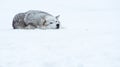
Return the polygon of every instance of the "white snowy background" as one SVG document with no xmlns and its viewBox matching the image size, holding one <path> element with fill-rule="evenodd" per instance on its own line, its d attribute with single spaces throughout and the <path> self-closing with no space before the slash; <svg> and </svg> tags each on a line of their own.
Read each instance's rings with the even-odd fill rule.
<svg viewBox="0 0 120 67">
<path fill-rule="evenodd" d="M 0 0 L 0 67 L 120 67 L 120 0 Z M 32 30 L 16 30 L 12 29 L 12 20 L 15 14 L 22 12 L 28 11 L 29 10 L 40 10 L 45 11 L 55 16 L 57 15 L 61 15 L 59 19 L 61 22 L 62 28 L 58 30 L 38 30 L 40 29 Z"/>
</svg>

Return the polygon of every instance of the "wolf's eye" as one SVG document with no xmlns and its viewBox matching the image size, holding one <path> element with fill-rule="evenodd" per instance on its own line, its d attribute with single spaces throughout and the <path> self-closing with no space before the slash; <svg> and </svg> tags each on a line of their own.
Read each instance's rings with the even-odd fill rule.
<svg viewBox="0 0 120 67">
<path fill-rule="evenodd" d="M 50 24 L 53 24 L 53 22 L 50 22 Z"/>
</svg>

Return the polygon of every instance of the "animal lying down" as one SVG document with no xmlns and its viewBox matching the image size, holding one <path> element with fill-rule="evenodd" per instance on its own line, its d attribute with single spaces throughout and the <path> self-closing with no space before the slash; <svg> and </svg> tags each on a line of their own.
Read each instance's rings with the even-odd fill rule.
<svg viewBox="0 0 120 67">
<path fill-rule="evenodd" d="M 60 17 L 58 16 L 55 17 L 50 14 L 46 12 L 35 10 L 30 10 L 28 11 L 23 13 L 19 13 L 14 16 L 12 25 L 14 29 L 37 29 L 35 28 L 40 29 L 59 29 L 60 27 L 60 23 L 58 19 Z"/>
</svg>

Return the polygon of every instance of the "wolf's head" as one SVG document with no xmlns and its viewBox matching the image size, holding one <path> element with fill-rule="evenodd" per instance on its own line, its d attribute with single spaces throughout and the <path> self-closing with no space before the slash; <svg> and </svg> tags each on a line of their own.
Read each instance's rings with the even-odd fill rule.
<svg viewBox="0 0 120 67">
<path fill-rule="evenodd" d="M 47 16 L 46 15 L 45 20 L 43 24 L 43 25 L 45 28 L 46 29 L 59 29 L 60 27 L 60 23 L 58 19 L 60 15 L 59 15 L 55 17 L 53 16 Z"/>
</svg>

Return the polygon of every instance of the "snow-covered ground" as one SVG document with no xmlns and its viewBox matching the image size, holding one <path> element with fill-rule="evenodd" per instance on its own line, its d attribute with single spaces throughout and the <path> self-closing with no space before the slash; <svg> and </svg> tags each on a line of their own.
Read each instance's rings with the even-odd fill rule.
<svg viewBox="0 0 120 67">
<path fill-rule="evenodd" d="M 18 0 L 20 1 L 14 0 L 0 0 L 0 30 L 0 67 L 120 67 L 120 4 L 119 6 L 120 1 L 118 0 L 58 0 L 49 0 L 51 1 L 45 0 Z M 61 15 L 60 19 L 62 26 L 62 28 L 58 30 L 38 30 L 40 29 L 32 30 L 16 30 L 12 29 L 12 21 L 13 17 L 16 13 L 23 12 L 24 12 L 31 9 L 36 10 L 42 10 L 50 13 L 54 15 L 58 15 L 59 14 Z"/>
</svg>

